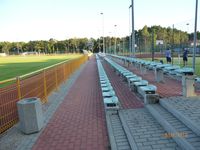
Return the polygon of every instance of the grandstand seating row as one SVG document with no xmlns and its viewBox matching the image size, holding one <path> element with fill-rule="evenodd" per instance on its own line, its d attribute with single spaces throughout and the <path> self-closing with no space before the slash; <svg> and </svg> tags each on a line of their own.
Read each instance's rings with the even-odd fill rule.
<svg viewBox="0 0 200 150">
<path fill-rule="evenodd" d="M 144 103 L 146 104 L 150 103 L 154 103 L 158 102 L 159 97 L 157 93 L 156 94 L 157 87 L 155 85 L 149 84 L 148 85 L 148 81 L 144 80 L 139 76 L 138 76 L 125 68 L 122 66 L 116 63 L 110 59 L 105 57 L 105 59 L 112 67 L 116 73 L 122 77 L 124 81 L 127 81 L 129 88 L 135 92 L 138 92 L 144 99 Z"/>
<path fill-rule="evenodd" d="M 164 74 L 172 75 L 173 76 L 178 77 L 182 77 L 182 75 L 193 75 L 194 73 L 194 72 L 193 68 L 187 67 L 183 67 L 181 68 L 180 66 L 169 64 L 164 64 L 160 62 L 156 62 L 152 61 L 144 60 L 137 58 L 126 57 L 122 56 L 112 55 L 110 56 L 123 60 L 124 62 L 131 63 L 136 66 L 140 68 L 144 67 L 145 69 L 156 70 L 162 70 Z"/>
<path fill-rule="evenodd" d="M 113 109 L 118 110 L 120 108 L 120 104 L 117 96 L 116 95 L 114 90 L 109 80 L 103 67 L 101 63 L 101 61 L 98 55 L 96 54 L 97 65 L 98 69 L 99 79 L 101 87 L 102 94 L 104 103 L 104 106 L 105 110 Z"/>
</svg>

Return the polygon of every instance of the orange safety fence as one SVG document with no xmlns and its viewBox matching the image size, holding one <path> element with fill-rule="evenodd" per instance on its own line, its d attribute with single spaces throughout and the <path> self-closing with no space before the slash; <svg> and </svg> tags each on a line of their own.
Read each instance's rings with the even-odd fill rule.
<svg viewBox="0 0 200 150">
<path fill-rule="evenodd" d="M 2 133 L 11 127 L 16 123 L 18 122 L 18 118 L 17 107 L 16 103 L 20 100 L 25 98 L 32 97 L 36 97 L 40 98 L 42 103 L 44 104 L 44 103 L 48 102 L 47 96 L 53 91 L 58 89 L 59 85 L 69 78 L 72 73 L 79 68 L 81 64 L 82 64 L 88 60 L 88 56 L 84 55 L 76 59 L 70 60 L 63 63 L 60 63 L 34 73 L 19 77 L 16 77 L 15 81 L 13 80 L 11 84 L 7 85 L 6 87 L 2 87 L 1 84 L 6 84 L 0 82 L 0 133 Z"/>
</svg>

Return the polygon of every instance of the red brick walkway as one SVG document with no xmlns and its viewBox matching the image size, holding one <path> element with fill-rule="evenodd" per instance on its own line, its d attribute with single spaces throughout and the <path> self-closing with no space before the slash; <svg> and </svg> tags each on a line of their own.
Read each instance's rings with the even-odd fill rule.
<svg viewBox="0 0 200 150">
<path fill-rule="evenodd" d="M 59 107 L 45 129 L 44 130 L 33 147 L 33 150 L 104 150 L 108 149 L 108 141 L 107 130 L 106 126 L 105 117 L 102 100 L 102 96 L 100 90 L 100 86 L 98 80 L 98 73 L 96 65 L 96 61 L 94 56 L 88 63 L 73 86 L 71 88 L 68 94 L 63 102 Z"/>
<path fill-rule="evenodd" d="M 119 99 L 121 104 L 124 109 L 136 108 L 140 108 L 143 107 L 143 102 L 139 100 L 139 99 L 134 93 L 130 91 L 128 85 L 125 84 L 119 76 L 115 74 L 113 70 L 110 66 L 109 64 L 105 63 L 103 63 L 104 68 L 111 83 L 115 91 L 117 96 Z"/>
<path fill-rule="evenodd" d="M 182 95 L 182 89 L 181 82 L 170 78 L 169 77 L 165 77 L 165 83 L 159 83 L 155 81 L 155 76 L 153 71 L 147 71 L 147 73 L 143 75 L 140 72 L 140 70 L 134 67 L 132 66 L 134 65 L 129 65 L 129 67 L 128 69 L 126 64 L 126 66 L 121 63 L 119 64 L 122 65 L 135 74 L 137 74 L 137 75 L 142 77 L 142 79 L 147 80 L 149 83 L 154 85 L 157 86 L 157 91 L 161 97 L 165 97 L 180 96 Z"/>
</svg>

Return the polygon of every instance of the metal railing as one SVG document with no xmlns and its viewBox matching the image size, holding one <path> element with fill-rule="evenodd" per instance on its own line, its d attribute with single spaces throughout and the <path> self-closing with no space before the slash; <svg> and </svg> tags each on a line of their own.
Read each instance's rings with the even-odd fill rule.
<svg viewBox="0 0 200 150">
<path fill-rule="evenodd" d="M 18 118 L 17 107 L 16 103 L 20 100 L 25 98 L 32 97 L 36 97 L 40 98 L 43 104 L 47 102 L 48 100 L 48 96 L 52 91 L 57 90 L 59 86 L 63 81 L 67 80 L 72 73 L 79 68 L 81 64 L 88 60 L 88 56 L 81 56 L 79 58 L 67 61 L 62 62 L 57 64 L 37 71 L 21 76 L 0 82 L 0 129 L 0 133 L 2 133 L 11 127 L 16 123 L 18 122 Z M 7 85 L 5 86 L 1 86 L 2 84 Z"/>
</svg>

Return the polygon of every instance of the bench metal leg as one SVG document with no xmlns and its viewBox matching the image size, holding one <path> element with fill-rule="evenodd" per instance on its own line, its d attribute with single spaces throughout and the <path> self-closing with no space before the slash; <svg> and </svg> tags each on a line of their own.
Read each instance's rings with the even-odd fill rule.
<svg viewBox="0 0 200 150">
<path fill-rule="evenodd" d="M 164 74 L 162 70 L 159 70 L 155 69 L 155 78 L 156 82 L 163 82 L 164 84 Z"/>
<path fill-rule="evenodd" d="M 182 93 L 184 97 L 189 97 L 196 96 L 194 84 L 195 82 L 195 76 L 182 76 Z"/>
<path fill-rule="evenodd" d="M 143 64 L 140 68 L 141 75 L 142 74 L 146 74 L 146 68 Z"/>
</svg>

